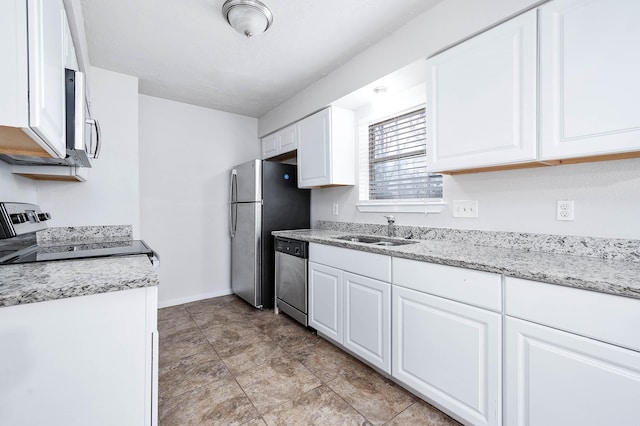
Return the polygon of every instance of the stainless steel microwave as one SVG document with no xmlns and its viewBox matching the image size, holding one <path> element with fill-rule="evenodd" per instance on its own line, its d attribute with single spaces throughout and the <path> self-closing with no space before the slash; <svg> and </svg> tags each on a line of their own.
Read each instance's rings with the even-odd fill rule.
<svg viewBox="0 0 640 426">
<path fill-rule="evenodd" d="M 8 163 L 18 165 L 59 165 L 68 166 L 91 167 L 91 159 L 98 158 L 100 151 L 100 141 L 101 133 L 98 121 L 91 117 L 86 97 L 85 75 L 81 72 L 65 68 L 65 108 L 66 130 L 66 158 L 56 158 L 29 156 L 25 156 L 6 154 L 0 155 L 0 159 Z"/>
</svg>

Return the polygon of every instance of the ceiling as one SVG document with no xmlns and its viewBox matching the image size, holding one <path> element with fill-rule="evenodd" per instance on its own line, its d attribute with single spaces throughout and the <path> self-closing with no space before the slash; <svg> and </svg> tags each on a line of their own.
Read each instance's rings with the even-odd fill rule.
<svg viewBox="0 0 640 426">
<path fill-rule="evenodd" d="M 81 0 L 90 61 L 95 66 L 139 77 L 139 93 L 254 117 L 259 117 L 306 87 L 322 78 L 357 54 L 386 37 L 416 16 L 442 0 L 262 0 L 274 14 L 273 26 L 265 33 L 248 39 L 233 30 L 223 17 L 221 11 L 224 0 Z"/>
</svg>

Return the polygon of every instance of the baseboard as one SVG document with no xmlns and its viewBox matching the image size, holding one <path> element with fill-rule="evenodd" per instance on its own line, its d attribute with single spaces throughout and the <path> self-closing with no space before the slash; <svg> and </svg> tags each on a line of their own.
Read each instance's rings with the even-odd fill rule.
<svg viewBox="0 0 640 426">
<path fill-rule="evenodd" d="M 185 297 L 177 298 L 166 300 L 158 300 L 158 308 L 163 308 L 192 302 L 206 299 L 228 295 L 233 293 L 230 288 L 225 290 L 220 291 L 189 296 Z"/>
</svg>

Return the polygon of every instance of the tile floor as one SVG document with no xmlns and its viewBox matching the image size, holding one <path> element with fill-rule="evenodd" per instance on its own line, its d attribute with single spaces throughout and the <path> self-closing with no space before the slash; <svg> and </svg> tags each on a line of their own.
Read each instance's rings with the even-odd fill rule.
<svg viewBox="0 0 640 426">
<path fill-rule="evenodd" d="M 430 425 L 437 426 L 459 425 L 453 420 L 323 339 L 318 337 L 283 314 L 256 310 L 235 296 L 225 296 L 158 310 L 158 327 L 160 335 L 159 400 L 160 426 L 215 425 Z"/>
</svg>

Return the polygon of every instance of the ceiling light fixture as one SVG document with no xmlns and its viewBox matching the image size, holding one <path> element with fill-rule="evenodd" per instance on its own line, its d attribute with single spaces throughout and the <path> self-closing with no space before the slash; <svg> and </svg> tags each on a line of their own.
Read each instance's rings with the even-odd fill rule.
<svg viewBox="0 0 640 426">
<path fill-rule="evenodd" d="M 271 25 L 273 21 L 273 17 L 272 13 L 267 6 L 257 0 L 227 0 L 224 4 L 222 10 L 222 14 L 228 22 L 235 30 L 249 38 L 255 35 L 258 35 L 266 31 Z"/>
</svg>

